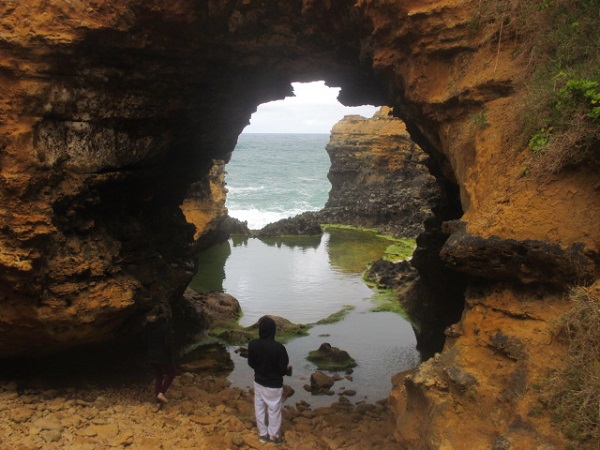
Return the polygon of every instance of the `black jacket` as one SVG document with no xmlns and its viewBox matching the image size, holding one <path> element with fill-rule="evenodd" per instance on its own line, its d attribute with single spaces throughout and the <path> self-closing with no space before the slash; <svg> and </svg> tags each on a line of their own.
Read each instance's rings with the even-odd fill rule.
<svg viewBox="0 0 600 450">
<path fill-rule="evenodd" d="M 284 345 L 274 340 L 275 332 L 275 322 L 270 318 L 266 316 L 259 321 L 259 339 L 255 339 L 250 342 L 248 346 L 248 363 L 255 373 L 254 381 L 264 387 L 273 388 L 279 388 L 283 387 L 283 376 L 286 374 L 289 362 L 288 354 Z"/>
</svg>

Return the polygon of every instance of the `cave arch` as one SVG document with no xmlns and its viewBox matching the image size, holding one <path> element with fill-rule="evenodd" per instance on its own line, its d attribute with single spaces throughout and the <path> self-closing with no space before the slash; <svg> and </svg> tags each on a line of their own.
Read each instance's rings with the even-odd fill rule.
<svg viewBox="0 0 600 450">
<path fill-rule="evenodd" d="M 3 45 L 32 66 L 7 74 L 7 79 L 15 88 L 10 95 L 22 98 L 22 113 L 30 117 L 31 129 L 21 137 L 9 134 L 2 164 L 22 174 L 32 174 L 29 183 L 8 183 L 2 194 L 15 211 L 28 207 L 39 211 L 39 220 L 23 232 L 5 232 L 3 237 L 16 255 L 2 282 L 6 298 L 1 304 L 5 318 L 15 314 L 14 302 L 23 305 L 0 341 L 3 354 L 45 353 L 125 335 L 137 327 L 132 317 L 154 301 L 175 298 L 181 294 L 192 271 L 189 261 L 193 231 L 178 209 L 194 185 L 194 195 L 205 196 L 213 160 L 228 160 L 237 138 L 258 104 L 291 95 L 291 81 L 324 81 L 342 88 L 340 101 L 347 105 L 396 103 L 372 67 L 371 24 L 350 1 L 327 6 L 304 1 L 273 5 L 256 2 L 183 2 L 173 6 L 131 1 L 119 7 L 82 11 L 54 4 L 46 7 L 76 21 L 61 23 L 63 38 L 54 37 L 57 30 L 37 24 L 40 41 L 26 42 L 29 52 L 19 54 L 16 46 Z M 31 11 L 16 7 L 12 16 L 31 15 Z M 18 231 L 18 216 L 11 217 L 8 227 Z M 23 93 L 15 87 L 21 82 L 28 86 Z M 12 156 L 19 152 L 27 157 L 20 161 Z M 34 332 L 26 325 L 34 317 Z"/>
<path fill-rule="evenodd" d="M 408 448 L 470 445 L 481 449 L 512 445 L 528 448 L 568 446 L 529 386 L 568 359 L 568 350 L 552 338 L 555 319 L 570 306 L 562 294 L 573 283 L 589 285 L 597 298 L 599 266 L 600 214 L 597 168 L 574 166 L 545 178 L 529 177 L 527 167 L 532 158 L 522 139 L 518 113 L 527 96 L 527 82 L 532 74 L 529 48 L 537 31 L 515 27 L 522 18 L 530 24 L 559 12 L 564 2 L 548 2 L 547 8 L 537 8 L 530 2 L 338 0 L 231 0 L 7 1 L 0 3 L 0 339 L 0 357 L 49 353 L 84 345 L 121 339 L 139 329 L 139 314 L 158 300 L 179 298 L 193 271 L 194 231 L 178 208 L 193 185 L 206 194 L 214 159 L 226 159 L 256 104 L 287 95 L 291 81 L 325 80 L 342 88 L 342 104 L 387 104 L 405 122 L 414 140 L 432 157 L 434 172 L 452 199 L 431 224 L 434 238 L 430 246 L 420 243 L 423 267 L 431 265 L 427 255 L 440 256 L 446 265 L 470 278 L 461 323 L 449 330 L 445 350 L 412 373 L 399 376 L 390 397 L 396 419 L 395 437 Z"/>
</svg>

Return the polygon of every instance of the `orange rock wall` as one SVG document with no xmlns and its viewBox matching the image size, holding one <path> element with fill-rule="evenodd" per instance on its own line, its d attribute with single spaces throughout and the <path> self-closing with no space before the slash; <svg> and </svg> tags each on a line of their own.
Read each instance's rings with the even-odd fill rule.
<svg viewBox="0 0 600 450">
<path fill-rule="evenodd" d="M 563 248 L 581 244 L 590 259 L 593 280 L 598 276 L 597 258 L 600 240 L 600 199 L 597 175 L 583 168 L 542 179 L 523 176 L 523 168 L 528 162 L 528 152 L 517 138 L 519 110 L 526 87 L 525 81 L 530 69 L 527 59 L 516 57 L 520 45 L 526 45 L 527 39 L 517 40 L 507 32 L 499 45 L 498 23 L 484 22 L 475 30 L 472 25 L 482 1 L 419 1 L 387 2 L 363 0 L 358 2 L 362 12 L 372 20 L 374 28 L 374 69 L 385 79 L 397 102 L 396 114 L 407 120 L 413 137 L 425 149 L 437 155 L 447 177 L 459 185 L 467 233 L 473 236 L 559 244 Z M 566 349 L 554 341 L 555 321 L 569 306 L 561 294 L 551 294 L 543 289 L 500 283 L 486 287 L 471 286 L 467 291 L 465 309 L 461 321 L 447 331 L 448 338 L 443 352 L 420 366 L 413 374 L 398 374 L 391 397 L 396 413 L 398 439 L 411 449 L 566 448 L 558 426 L 549 422 L 548 413 L 534 388 L 550 369 L 566 364 Z M 486 117 L 483 127 L 475 120 Z M 579 280 L 574 277 L 567 281 L 576 284 Z"/>
<path fill-rule="evenodd" d="M 597 176 L 582 169 L 541 180 L 521 176 L 528 157 L 516 137 L 518 111 L 530 66 L 516 54 L 525 41 L 506 32 L 500 41 L 498 23 L 488 20 L 473 28 L 481 0 L 338 0 L 326 1 L 142 0 L 71 2 L 60 0 L 8 0 L 0 4 L 0 337 L 0 357 L 49 353 L 91 343 L 124 338 L 135 332 L 137 319 L 152 303 L 180 297 L 193 272 L 194 228 L 187 223 L 180 208 L 194 183 L 207 183 L 213 159 L 227 159 L 256 105 L 291 94 L 290 82 L 324 79 L 332 86 L 342 86 L 341 99 L 347 104 L 388 104 L 406 123 L 412 138 L 437 161 L 439 174 L 459 188 L 467 234 L 486 245 L 488 237 L 577 249 L 588 279 L 597 277 L 600 205 Z M 560 364 L 564 349 L 551 341 L 552 322 L 568 304 L 557 295 L 532 287 L 518 287 L 510 276 L 479 289 L 474 285 L 468 289 L 464 314 L 444 352 L 399 382 L 393 393 L 399 438 L 410 449 L 562 448 L 559 432 L 551 428 L 545 412 L 535 415 L 532 385 L 549 365 Z M 456 247 L 447 249 L 449 262 L 460 249 Z M 478 126 L 475 117 L 485 117 L 485 126 Z"/>
</svg>

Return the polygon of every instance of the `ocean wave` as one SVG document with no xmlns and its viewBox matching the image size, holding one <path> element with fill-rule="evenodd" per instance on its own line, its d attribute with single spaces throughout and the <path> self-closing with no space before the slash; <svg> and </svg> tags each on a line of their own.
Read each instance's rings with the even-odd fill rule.
<svg viewBox="0 0 600 450">
<path fill-rule="evenodd" d="M 266 186 L 262 185 L 254 186 L 243 186 L 243 187 L 231 185 L 232 184 L 227 184 L 227 188 L 230 193 L 238 193 L 255 192 L 262 191 L 266 189 Z"/>
<path fill-rule="evenodd" d="M 243 209 L 233 210 L 229 209 L 229 216 L 248 223 L 248 227 L 253 230 L 258 230 L 271 223 L 284 219 L 298 215 L 306 210 L 297 209 L 282 211 L 268 211 L 256 209 Z"/>
</svg>

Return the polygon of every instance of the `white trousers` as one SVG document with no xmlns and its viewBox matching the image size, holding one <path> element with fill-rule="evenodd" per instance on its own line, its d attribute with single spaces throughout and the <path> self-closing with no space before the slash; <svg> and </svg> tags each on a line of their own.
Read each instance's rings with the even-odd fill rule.
<svg viewBox="0 0 600 450">
<path fill-rule="evenodd" d="M 254 382 L 254 401 L 256 420 L 258 431 L 260 436 L 268 436 L 271 440 L 278 439 L 282 420 L 282 400 L 283 388 L 271 388 L 265 387 Z"/>
</svg>

